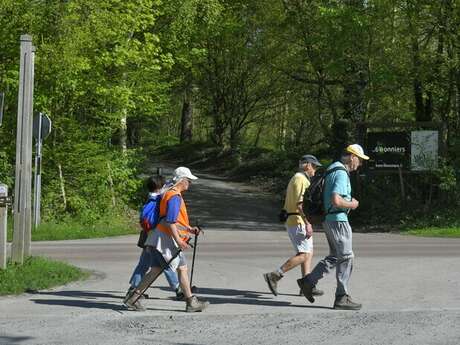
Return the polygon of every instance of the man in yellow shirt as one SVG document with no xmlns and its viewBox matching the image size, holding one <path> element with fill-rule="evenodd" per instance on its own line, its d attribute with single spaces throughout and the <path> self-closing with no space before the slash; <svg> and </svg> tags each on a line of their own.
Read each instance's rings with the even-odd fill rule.
<svg viewBox="0 0 460 345">
<path fill-rule="evenodd" d="M 292 244 L 293 244 L 296 254 L 290 258 L 280 267 L 274 271 L 264 274 L 264 278 L 267 283 L 270 290 L 276 297 L 277 294 L 277 286 L 278 282 L 286 272 L 300 265 L 301 267 L 302 278 L 310 272 L 313 249 L 312 226 L 308 221 L 303 211 L 303 200 L 304 194 L 310 185 L 309 178 L 315 175 L 316 169 L 322 165 L 314 155 L 305 155 L 300 158 L 299 165 L 300 172 L 297 172 L 291 179 L 287 187 L 284 208 L 289 216 L 285 222 L 285 226 Z M 323 291 L 315 289 L 314 295 L 322 295 Z"/>
</svg>

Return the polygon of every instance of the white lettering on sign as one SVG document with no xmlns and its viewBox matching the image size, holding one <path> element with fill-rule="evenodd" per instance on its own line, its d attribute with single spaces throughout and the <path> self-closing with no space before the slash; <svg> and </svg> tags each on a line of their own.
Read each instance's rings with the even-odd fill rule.
<svg viewBox="0 0 460 345">
<path fill-rule="evenodd" d="M 376 146 L 372 151 L 372 152 L 377 153 L 404 153 L 406 152 L 406 148 L 404 147 L 399 147 L 395 146 L 391 147 L 380 146 Z"/>
</svg>

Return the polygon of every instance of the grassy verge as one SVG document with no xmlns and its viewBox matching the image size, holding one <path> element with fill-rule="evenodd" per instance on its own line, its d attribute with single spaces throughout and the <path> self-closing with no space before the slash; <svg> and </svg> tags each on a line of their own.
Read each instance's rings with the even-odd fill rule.
<svg viewBox="0 0 460 345">
<path fill-rule="evenodd" d="M 98 238 L 134 234 L 138 233 L 137 225 L 127 220 L 119 218 L 100 220 L 94 224 L 86 225 L 74 220 L 68 220 L 58 223 L 43 223 L 36 229 L 32 230 L 32 241 L 44 241 L 80 239 Z M 8 240 L 12 241 L 12 230 L 10 226 L 8 230 Z"/>
<path fill-rule="evenodd" d="M 39 290 L 61 285 L 74 281 L 88 277 L 90 274 L 78 268 L 61 262 L 55 261 L 41 257 L 30 257 L 25 260 L 24 265 L 17 265 L 9 263 L 5 270 L 0 270 L 0 295 L 19 294 L 29 290 Z"/>
<path fill-rule="evenodd" d="M 419 236 L 426 237 L 441 237 L 456 238 L 460 238 L 460 228 L 458 227 L 449 227 L 443 228 L 429 227 L 427 228 L 423 228 L 407 230 L 402 232 L 404 234 Z"/>
</svg>

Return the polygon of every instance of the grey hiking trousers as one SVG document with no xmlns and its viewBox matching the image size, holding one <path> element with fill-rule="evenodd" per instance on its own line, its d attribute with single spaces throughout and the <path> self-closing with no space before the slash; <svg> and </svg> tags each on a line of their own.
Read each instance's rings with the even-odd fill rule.
<svg viewBox="0 0 460 345">
<path fill-rule="evenodd" d="M 316 285 L 318 281 L 335 268 L 337 281 L 336 296 L 349 295 L 348 290 L 348 282 L 352 272 L 354 255 L 352 249 L 352 230 L 349 222 L 341 221 L 323 221 L 323 226 L 329 246 L 329 254 L 316 265 L 311 273 L 307 275 L 307 279 L 311 284 Z"/>
</svg>

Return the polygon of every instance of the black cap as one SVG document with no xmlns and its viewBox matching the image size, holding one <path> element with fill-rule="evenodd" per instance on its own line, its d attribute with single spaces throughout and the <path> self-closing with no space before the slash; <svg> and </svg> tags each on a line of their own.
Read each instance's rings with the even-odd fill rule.
<svg viewBox="0 0 460 345">
<path fill-rule="evenodd" d="M 311 163 L 315 165 L 316 166 L 321 167 L 322 165 L 315 156 L 311 155 L 305 155 L 301 157 L 300 162 L 304 164 L 307 163 Z"/>
</svg>

